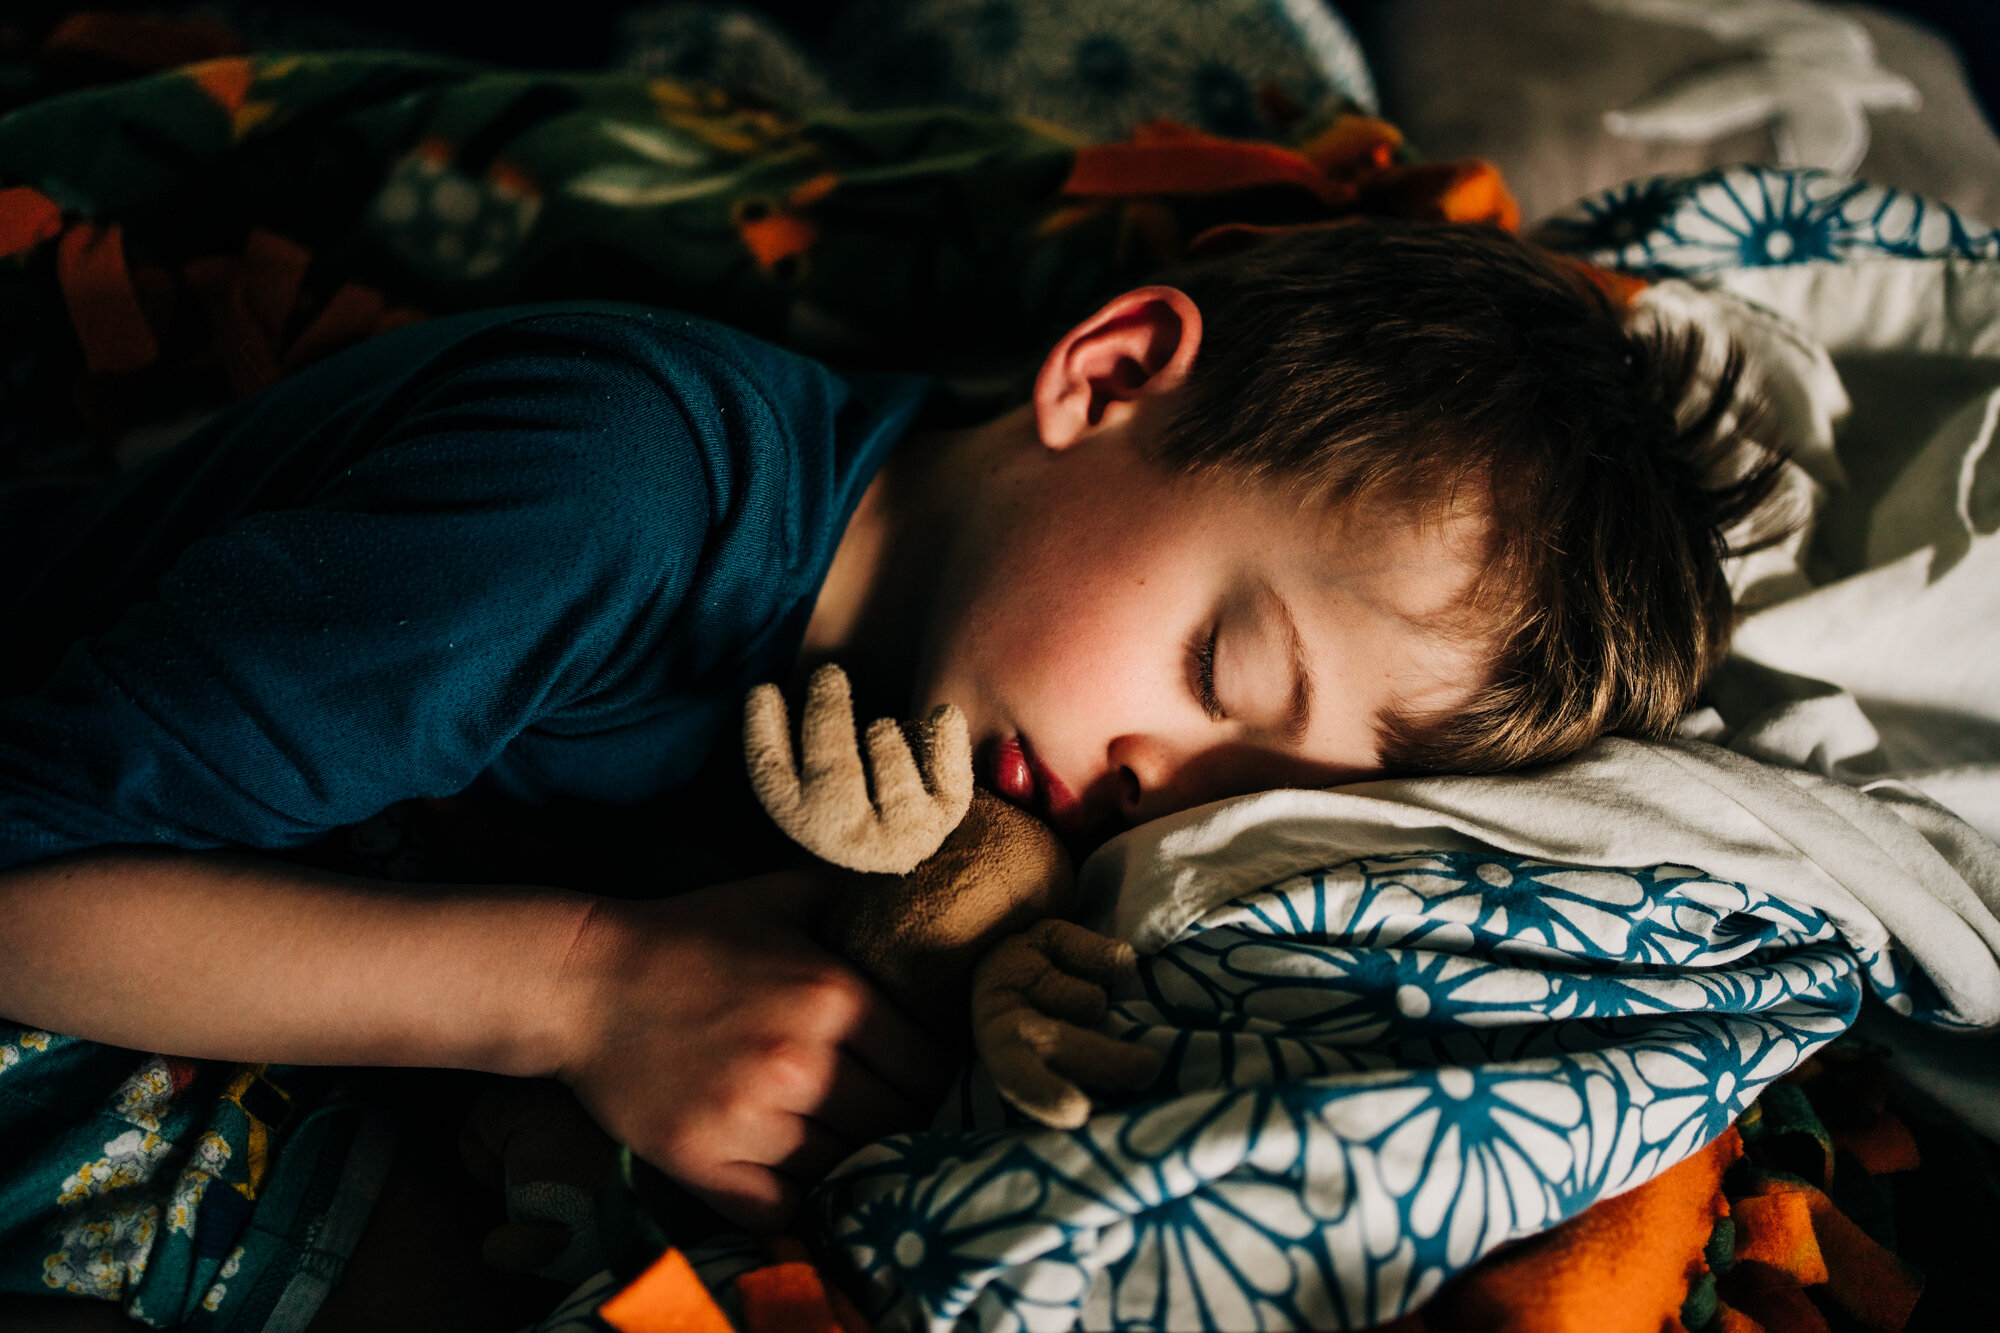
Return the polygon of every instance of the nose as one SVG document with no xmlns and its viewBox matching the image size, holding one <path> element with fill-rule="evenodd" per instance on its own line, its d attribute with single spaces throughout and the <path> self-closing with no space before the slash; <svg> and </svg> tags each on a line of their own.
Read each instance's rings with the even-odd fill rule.
<svg viewBox="0 0 2000 1333">
<path fill-rule="evenodd" d="M 1116 812 L 1127 824 L 1137 824 L 1217 800 L 1283 787 L 1320 787 L 1380 775 L 1377 769 L 1321 765 L 1295 756 L 1240 743 L 1178 745 L 1155 734 L 1140 733 L 1122 736 L 1110 744 L 1108 758 L 1115 778 Z"/>
<path fill-rule="evenodd" d="M 1108 757 L 1116 777 L 1117 811 L 1127 824 L 1136 824 L 1169 813 L 1180 807 L 1175 803 L 1174 788 L 1179 765 L 1167 748 L 1155 739 L 1140 735 L 1125 735 L 1111 741 Z"/>
</svg>

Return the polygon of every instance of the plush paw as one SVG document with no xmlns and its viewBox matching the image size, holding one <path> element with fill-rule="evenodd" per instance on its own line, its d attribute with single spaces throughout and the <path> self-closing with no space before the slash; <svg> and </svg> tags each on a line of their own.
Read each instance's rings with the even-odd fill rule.
<svg viewBox="0 0 2000 1333">
<path fill-rule="evenodd" d="M 1050 918 L 1001 942 L 980 963 L 973 982 L 973 1028 L 976 1048 L 1001 1094 L 1024 1114 L 1052 1128 L 1078 1128 L 1088 1119 L 1092 1104 L 1085 1089 L 1139 1088 L 1158 1074 L 1161 1056 L 1147 1047 L 1094 1031 L 1108 1007 L 1108 988 L 1133 974 L 1137 958 L 1130 946 L 1070 922 Z"/>
<path fill-rule="evenodd" d="M 965 814 L 972 797 L 971 749 L 965 718 L 957 708 L 946 704 L 914 728 L 915 753 L 902 725 L 886 718 L 869 724 L 864 747 L 856 733 L 848 681 L 838 667 L 821 666 L 810 679 L 801 721 L 799 753 L 795 759 L 785 702 L 775 685 L 760 685 L 751 692 L 745 709 L 744 746 L 751 782 L 762 805 L 786 835 L 824 861 L 863 873 L 906 874 L 937 850 Z"/>
</svg>

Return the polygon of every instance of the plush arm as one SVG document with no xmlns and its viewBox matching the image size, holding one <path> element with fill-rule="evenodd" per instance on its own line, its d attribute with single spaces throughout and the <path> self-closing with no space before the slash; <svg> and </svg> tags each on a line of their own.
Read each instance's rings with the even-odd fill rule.
<svg viewBox="0 0 2000 1333">
<path fill-rule="evenodd" d="M 976 1047 L 999 1091 L 1011 1104 L 1040 1123 L 1057 1128 L 1078 1128 L 1090 1117 L 1091 1101 L 1085 1089 L 1142 1088 L 1157 1076 L 1162 1061 L 1158 1052 L 1137 1043 L 1108 1036 L 1095 1030 L 1106 1014 L 1109 989 L 1133 973 L 1137 959 L 1130 945 L 1068 921 L 1047 918 L 997 944 L 981 962 L 974 976 L 971 1014 Z"/>
</svg>

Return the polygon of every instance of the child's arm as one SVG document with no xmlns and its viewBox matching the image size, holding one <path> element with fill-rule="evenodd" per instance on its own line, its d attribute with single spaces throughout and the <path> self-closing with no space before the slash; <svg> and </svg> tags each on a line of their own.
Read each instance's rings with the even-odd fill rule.
<svg viewBox="0 0 2000 1333">
<path fill-rule="evenodd" d="M 764 876 L 656 903 L 625 903 L 557 890 L 385 885 L 249 856 L 118 848 L 0 871 L 0 1012 L 17 1021 L 139 1049 L 226 1060 L 455 1067 L 566 1080 L 607 1129 L 741 1223 L 778 1226 L 808 1183 L 868 1138 L 921 1121 L 921 1105 L 948 1073 L 926 1038 L 806 932 L 824 886 L 806 875 Z"/>
</svg>

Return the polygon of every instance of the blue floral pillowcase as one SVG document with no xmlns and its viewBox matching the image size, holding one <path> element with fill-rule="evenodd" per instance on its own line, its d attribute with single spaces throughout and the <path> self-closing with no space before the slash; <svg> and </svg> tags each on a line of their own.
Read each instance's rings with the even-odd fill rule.
<svg viewBox="0 0 2000 1333">
<path fill-rule="evenodd" d="M 1946 205 L 1908 191 L 1876 185 L 1825 171 L 1745 166 L 1719 167 L 1699 174 L 1641 179 L 1587 198 L 1539 228 L 1538 241 L 1597 265 L 1654 279 L 1681 278 L 1699 283 L 1728 271 L 1874 258 L 2000 260 L 2000 230 L 1972 221 Z"/>
</svg>

